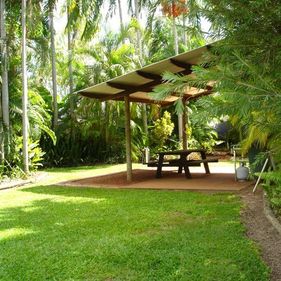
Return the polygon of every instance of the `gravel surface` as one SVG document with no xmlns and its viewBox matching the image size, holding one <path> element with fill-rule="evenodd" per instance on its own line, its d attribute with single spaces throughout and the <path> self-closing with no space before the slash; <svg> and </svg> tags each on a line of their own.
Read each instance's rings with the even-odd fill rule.
<svg viewBox="0 0 281 281">
<path fill-rule="evenodd" d="M 251 189 L 247 188 L 239 192 L 245 207 L 242 213 L 242 217 L 247 229 L 247 234 L 249 238 L 255 241 L 260 247 L 263 259 L 266 263 L 271 269 L 271 281 L 281 281 L 281 236 L 277 230 L 273 226 L 266 217 L 264 213 L 263 204 L 263 193 L 261 187 L 254 195 Z"/>
</svg>

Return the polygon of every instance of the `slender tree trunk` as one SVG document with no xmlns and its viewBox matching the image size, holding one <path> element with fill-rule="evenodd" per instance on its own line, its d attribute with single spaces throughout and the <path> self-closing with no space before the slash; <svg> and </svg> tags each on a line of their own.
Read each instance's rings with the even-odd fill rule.
<svg viewBox="0 0 281 281">
<path fill-rule="evenodd" d="M 69 79 L 69 93 L 72 94 L 73 92 L 74 87 L 73 80 L 73 76 L 72 59 L 72 44 L 71 31 L 69 26 L 67 30 L 68 46 L 68 61 Z M 68 23 L 69 21 L 69 16 L 70 18 L 69 11 L 69 6 L 67 6 L 67 13 Z"/>
<path fill-rule="evenodd" d="M 173 31 L 174 43 L 174 47 L 175 55 L 178 55 L 179 51 L 178 39 L 178 35 L 176 25 L 176 20 L 174 16 L 173 18 Z M 181 144 L 183 141 L 183 125 L 183 118 L 182 114 L 178 114 L 178 128 L 179 140 Z"/>
<path fill-rule="evenodd" d="M 22 115 L 23 137 L 23 161 L 24 171 L 27 175 L 29 173 L 28 144 L 28 116 L 27 112 L 28 100 L 28 94 L 27 77 L 26 56 L 26 0 L 22 0 L 22 92 L 23 90 L 22 99 Z"/>
<path fill-rule="evenodd" d="M 0 0 L 0 25 L 1 49 L 2 81 L 2 110 L 3 122 L 2 127 L 3 125 L 3 131 L 4 135 L 3 140 L 4 145 L 3 154 L 4 155 L 8 156 L 10 151 L 10 127 L 9 106 L 9 102 L 8 81 L 8 77 L 7 54 L 7 44 L 6 39 L 5 16 L 5 0 Z"/>
<path fill-rule="evenodd" d="M 123 16 L 122 11 L 121 0 L 118 0 L 118 9 L 119 13 L 120 25 L 120 30 L 122 33 L 124 29 Z M 124 44 L 124 40 L 122 38 L 122 40 Z"/>
<path fill-rule="evenodd" d="M 105 131 L 105 141 L 107 145 L 108 145 L 110 141 L 109 138 L 109 130 L 108 125 L 110 122 L 111 121 L 110 118 L 109 113 L 110 115 L 110 101 L 105 101 L 105 113 L 104 111 L 105 117 L 104 129 Z"/>
<path fill-rule="evenodd" d="M 176 54 L 177 56 L 179 52 L 178 35 L 176 24 L 176 19 L 174 16 L 172 19 L 173 29 L 174 45 L 175 56 Z"/>
<path fill-rule="evenodd" d="M 137 47 L 139 59 L 141 63 L 142 64 L 143 64 L 142 51 L 142 40 L 140 31 L 138 28 L 137 33 Z M 139 12 L 139 3 L 138 1 L 140 0 L 134 0 L 135 10 L 135 16 L 138 23 L 140 19 Z"/>
<path fill-rule="evenodd" d="M 186 48 L 187 45 L 187 41 L 186 26 L 186 15 L 184 14 L 182 15 L 183 29 L 183 43 Z"/>
<path fill-rule="evenodd" d="M 0 96 L 1 94 L 0 103 L 0 163 L 3 164 L 4 164 L 5 155 L 4 148 L 4 135 L 3 122 L 3 118 L 2 101 L 2 97 L 3 93 L 1 91 Z M 2 32 L 2 27 L 4 23 L 4 16 L 3 18 L 4 12 L 3 1 L 1 0 L 0 5 L 1 5 L 0 10 L 1 8 L 0 14 L 0 18 L 1 30 Z M 1 44 L 1 50 L 2 52 L 2 47 L 3 41 Z M 1 39 L 3 40 L 2 37 Z M 3 69 L 2 72 L 3 74 Z"/>
<path fill-rule="evenodd" d="M 148 123 L 147 112 L 147 108 L 146 104 L 142 104 L 142 113 L 143 127 L 145 135 L 148 136 Z"/>
<path fill-rule="evenodd" d="M 49 14 L 50 21 L 51 41 L 51 50 L 52 70 L 52 79 L 53 99 L 53 120 L 52 124 L 53 130 L 56 130 L 58 122 L 58 114 L 57 95 L 57 80 L 56 61 L 56 56 L 55 39 L 54 20 L 53 12 L 54 8 L 52 7 L 50 11 L 50 16 Z"/>
<path fill-rule="evenodd" d="M 140 30 L 137 30 L 137 47 L 139 59 L 141 66 L 143 66 L 143 55 L 142 42 L 142 38 Z M 144 132 L 147 137 L 148 134 L 147 115 L 147 108 L 146 104 L 143 104 L 142 107 L 142 112 L 143 126 Z M 139 9 L 139 0 L 134 0 L 135 10 L 135 15 L 136 19 L 139 23 L 140 20 Z"/>
<path fill-rule="evenodd" d="M 4 164 L 5 157 L 4 148 L 4 132 L 3 128 L 2 111 L 2 104 L 0 99 L 0 163 L 3 164 Z"/>
<path fill-rule="evenodd" d="M 67 30 L 68 46 L 68 59 L 69 89 L 69 95 L 70 109 L 71 127 L 71 131 L 70 140 L 71 144 L 70 145 L 71 149 L 72 157 L 75 161 L 75 150 L 74 152 L 75 144 L 75 132 L 74 123 L 75 119 L 74 112 L 74 97 L 73 92 L 74 92 L 73 71 L 72 65 L 73 55 L 73 38 L 69 23 L 70 22 L 70 18 L 69 5 L 67 5 L 67 12 L 68 26 Z"/>
</svg>

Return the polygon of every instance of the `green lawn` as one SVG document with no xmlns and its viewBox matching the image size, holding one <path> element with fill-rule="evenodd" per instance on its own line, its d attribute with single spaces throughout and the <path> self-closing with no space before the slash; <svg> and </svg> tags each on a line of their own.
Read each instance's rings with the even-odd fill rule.
<svg viewBox="0 0 281 281">
<path fill-rule="evenodd" d="M 210 195 L 188 192 L 136 190 L 113 190 L 70 188 L 42 185 L 0 192 L 0 280 L 134 280 L 171 280 L 198 281 L 256 280 L 258 281 L 269 280 L 268 270 L 261 260 L 257 248 L 245 235 L 245 230 L 240 220 L 241 203 L 238 197 L 230 194 L 222 194 Z M 73 168 L 71 173 L 67 170 L 52 170 L 51 178 L 65 179 L 76 174 Z M 95 170 L 87 169 L 93 175 Z"/>
</svg>

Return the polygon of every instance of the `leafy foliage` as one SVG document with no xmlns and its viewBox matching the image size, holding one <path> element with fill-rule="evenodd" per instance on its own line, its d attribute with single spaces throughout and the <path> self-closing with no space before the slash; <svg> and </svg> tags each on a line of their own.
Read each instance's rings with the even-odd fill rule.
<svg viewBox="0 0 281 281">
<path fill-rule="evenodd" d="M 187 125 L 187 132 L 188 144 L 190 148 L 203 148 L 210 152 L 214 146 L 218 144 L 217 139 L 217 133 L 214 128 L 214 124 L 211 124 L 212 118 L 211 120 L 209 112 L 206 112 L 204 106 L 199 103 L 191 103 L 189 106 L 189 112 L 188 114 L 189 118 L 189 122 Z"/>
<path fill-rule="evenodd" d="M 168 73 L 164 74 L 163 78 L 167 83 L 154 90 L 154 95 L 160 99 L 168 96 L 172 92 L 182 94 L 186 86 L 193 86 L 206 89 L 212 80 L 214 94 L 210 97 L 206 97 L 199 102 L 210 115 L 218 118 L 227 117 L 232 126 L 239 132 L 241 143 L 245 151 L 257 148 L 262 151 L 270 150 L 274 156 L 276 163 L 280 162 L 281 156 L 281 94 L 279 86 L 281 82 L 281 57 L 280 22 L 281 8 L 275 0 L 247 1 L 226 1 L 206 0 L 199 6 L 196 14 L 199 13 L 210 21 L 212 31 L 216 39 L 224 39 L 213 44 L 202 65 L 193 68 L 195 77 L 183 77 Z M 269 173 L 264 176 L 268 181 L 265 187 L 268 193 L 271 204 L 279 215 L 281 207 L 280 200 L 281 196 L 280 189 L 280 164 L 275 173 Z M 181 110 L 182 108 L 179 104 L 176 109 Z"/>
<path fill-rule="evenodd" d="M 165 145 L 167 142 L 169 137 L 171 136 L 174 129 L 174 125 L 171 120 L 171 114 L 167 111 L 165 111 L 162 117 L 156 120 L 153 125 L 152 127 L 151 134 L 149 140 L 149 144 L 152 149 L 152 150 L 159 151 L 165 149 Z"/>
<path fill-rule="evenodd" d="M 262 176 L 265 181 L 264 185 L 263 185 L 269 199 L 270 204 L 276 215 L 280 218 L 281 218 L 281 177 L 280 172 L 269 172 L 262 175 Z"/>
<path fill-rule="evenodd" d="M 180 94 L 186 86 L 194 86 L 205 89 L 210 81 L 215 81 L 214 90 L 217 94 L 205 99 L 205 110 L 218 117 L 225 115 L 230 117 L 230 121 L 243 132 L 243 143 L 245 150 L 249 149 L 254 142 L 264 149 L 271 149 L 279 158 L 281 149 L 280 137 L 281 132 L 280 121 L 281 116 L 280 91 L 278 87 L 280 78 L 280 32 L 276 28 L 277 20 L 280 16 L 280 9 L 275 9 L 275 1 L 260 1 L 256 2 L 232 1 L 233 2 L 207 0 L 201 9 L 200 13 L 210 20 L 214 32 L 219 36 L 224 36 L 223 40 L 212 45 L 204 64 L 194 68 L 195 77 L 188 78 L 170 74 L 165 74 L 166 85 L 155 90 L 156 95 L 164 97 L 173 91 Z"/>
</svg>

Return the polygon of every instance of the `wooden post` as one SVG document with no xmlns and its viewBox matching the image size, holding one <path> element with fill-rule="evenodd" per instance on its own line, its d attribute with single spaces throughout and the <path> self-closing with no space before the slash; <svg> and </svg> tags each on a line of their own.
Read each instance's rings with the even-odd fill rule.
<svg viewBox="0 0 281 281">
<path fill-rule="evenodd" d="M 187 112 L 186 105 L 186 101 L 187 100 L 183 99 L 183 106 L 184 106 L 182 118 L 182 137 L 183 149 L 186 150 L 187 148 L 187 141 L 186 126 Z"/>
<path fill-rule="evenodd" d="M 130 182 L 132 181 L 132 169 L 131 150 L 131 137 L 130 118 L 130 104 L 129 97 L 127 96 L 124 97 L 125 107 L 125 126 L 126 144 L 126 154 L 127 172 L 127 181 Z"/>
<path fill-rule="evenodd" d="M 178 131 L 179 143 L 183 143 L 183 114 L 181 113 L 179 114 L 178 115 Z"/>
</svg>

